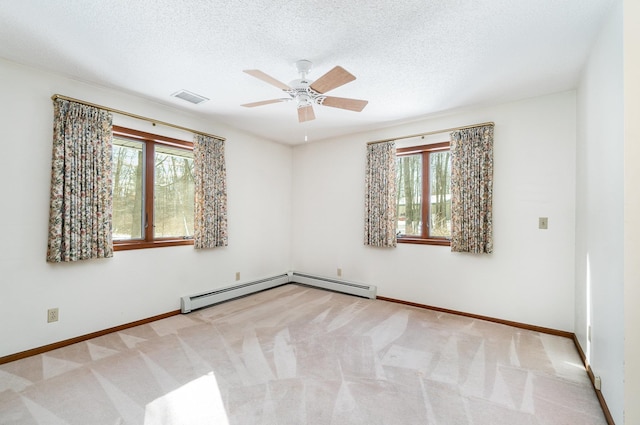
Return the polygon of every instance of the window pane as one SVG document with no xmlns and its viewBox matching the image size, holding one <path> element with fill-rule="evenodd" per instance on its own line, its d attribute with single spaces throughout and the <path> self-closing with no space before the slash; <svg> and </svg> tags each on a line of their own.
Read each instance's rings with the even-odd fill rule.
<svg viewBox="0 0 640 425">
<path fill-rule="evenodd" d="M 113 148 L 113 210 L 112 214 L 113 226 L 112 234 L 114 240 L 133 239 L 142 239 L 142 234 L 143 188 L 143 163 L 144 143 L 121 139 L 114 139 Z"/>
<path fill-rule="evenodd" d="M 422 208 L 422 154 L 410 155 L 397 157 L 397 214 L 398 218 L 397 225 L 397 231 L 399 235 L 417 236 L 421 236 L 422 228 L 421 212 Z"/>
<path fill-rule="evenodd" d="M 193 151 L 156 145 L 155 160 L 154 202 L 154 237 L 160 238 L 167 237 L 192 237 L 194 221 L 194 198 Z"/>
<path fill-rule="evenodd" d="M 443 237 L 450 238 L 451 232 L 451 189 L 450 185 L 451 165 L 450 151 L 433 152 L 429 155 L 430 159 L 430 220 L 429 237 Z"/>
</svg>

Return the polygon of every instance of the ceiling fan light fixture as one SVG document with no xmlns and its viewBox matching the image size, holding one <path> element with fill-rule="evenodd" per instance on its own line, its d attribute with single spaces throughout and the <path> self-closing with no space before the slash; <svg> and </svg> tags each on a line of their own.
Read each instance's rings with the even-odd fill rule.
<svg viewBox="0 0 640 425">
<path fill-rule="evenodd" d="M 313 103 L 312 98 L 306 94 L 298 94 L 297 97 L 296 96 L 298 108 L 309 106 Z"/>
</svg>

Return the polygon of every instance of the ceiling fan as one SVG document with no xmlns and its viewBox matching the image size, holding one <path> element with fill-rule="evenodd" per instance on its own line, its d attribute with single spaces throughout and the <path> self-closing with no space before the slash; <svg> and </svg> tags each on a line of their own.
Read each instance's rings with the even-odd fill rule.
<svg viewBox="0 0 640 425">
<path fill-rule="evenodd" d="M 270 84 L 284 91 L 289 97 L 261 101 L 240 105 L 246 107 L 254 107 L 281 102 L 296 101 L 298 113 L 298 119 L 300 123 L 315 119 L 313 104 L 321 105 L 359 112 L 369 103 L 365 100 L 328 96 L 324 94 L 357 78 L 340 66 L 335 67 L 315 81 L 308 80 L 306 77 L 311 69 L 312 63 L 307 60 L 298 60 L 295 65 L 301 78 L 291 81 L 288 85 L 281 82 L 259 70 L 253 69 L 243 71 L 246 73 Z"/>
</svg>

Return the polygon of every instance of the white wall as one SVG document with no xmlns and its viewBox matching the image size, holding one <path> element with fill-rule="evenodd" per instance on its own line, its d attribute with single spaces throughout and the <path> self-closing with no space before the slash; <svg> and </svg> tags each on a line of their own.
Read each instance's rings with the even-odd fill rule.
<svg viewBox="0 0 640 425">
<path fill-rule="evenodd" d="M 481 107 L 383 130 L 295 147 L 293 177 L 293 269 L 334 277 L 339 266 L 345 279 L 377 285 L 379 295 L 535 325 L 570 331 L 574 329 L 574 289 L 575 115 L 575 92 L 567 92 L 491 107 Z M 490 255 L 452 254 L 449 247 L 401 244 L 396 249 L 381 249 L 363 246 L 365 153 L 368 141 L 432 131 L 487 121 L 495 121 L 494 167 L 494 253 Z M 549 217 L 549 230 L 537 229 L 539 216 Z M 447 140 L 448 134 L 441 134 L 440 141 Z"/>
<path fill-rule="evenodd" d="M 636 0 L 624 0 L 624 110 L 624 177 L 625 181 L 624 204 L 624 304 L 625 315 L 624 320 L 625 369 L 624 374 L 624 423 L 630 425 L 640 423 L 640 351 L 640 309 L 637 304 L 640 299 L 640 230 L 640 168 L 637 163 L 640 156 L 640 87 L 640 48 L 640 27 L 636 24 L 640 18 L 640 3 Z"/>
<path fill-rule="evenodd" d="M 576 323 L 575 332 L 595 373 L 602 377 L 602 391 L 616 423 L 622 423 L 624 394 L 623 390 L 624 334 L 624 272 L 623 263 L 624 251 L 623 201 L 624 197 L 623 74 L 622 1 L 616 1 L 593 47 L 581 79 L 578 92 L 578 113 L 576 213 Z M 588 329 L 591 325 L 591 341 L 588 340 Z"/>
<path fill-rule="evenodd" d="M 0 91 L 3 100 L 0 109 L 0 186 L 3 200 L 0 217 L 0 356 L 6 355 L 178 309 L 179 297 L 234 283 L 235 271 L 240 271 L 244 280 L 278 274 L 290 269 L 292 151 L 290 147 L 276 144 L 235 131 L 219 123 L 203 119 L 136 97 L 89 85 L 0 60 Z M 54 92 L 226 137 L 226 152 L 228 179 L 229 247 L 197 251 L 189 246 L 115 252 L 113 259 L 91 260 L 69 264 L 50 264 L 45 261 L 47 242 L 53 111 L 51 97 Z M 172 130 L 138 120 L 133 124 L 142 130 L 170 135 Z M 46 310 L 52 307 L 60 308 L 60 322 L 46 324 Z M 116 115 L 115 122 L 127 121 Z"/>
</svg>

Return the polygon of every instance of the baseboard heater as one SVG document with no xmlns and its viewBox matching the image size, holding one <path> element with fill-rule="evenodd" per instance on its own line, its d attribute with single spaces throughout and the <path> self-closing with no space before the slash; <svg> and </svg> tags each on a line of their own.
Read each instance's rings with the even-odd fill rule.
<svg viewBox="0 0 640 425">
<path fill-rule="evenodd" d="M 269 289 L 289 283 L 295 283 L 373 299 L 376 297 L 376 287 L 371 285 L 365 285 L 347 281 L 334 279 L 297 272 L 288 272 L 288 273 L 254 281 L 250 282 L 232 285 L 215 290 L 193 295 L 181 297 L 181 313 L 188 313 L 194 310 L 206 307 L 226 301 Z"/>
<path fill-rule="evenodd" d="M 310 286 L 358 296 L 372 299 L 376 299 L 376 287 L 372 285 L 367 285 L 319 276 L 296 272 L 289 272 L 290 278 L 290 282 L 302 284 Z"/>
</svg>

